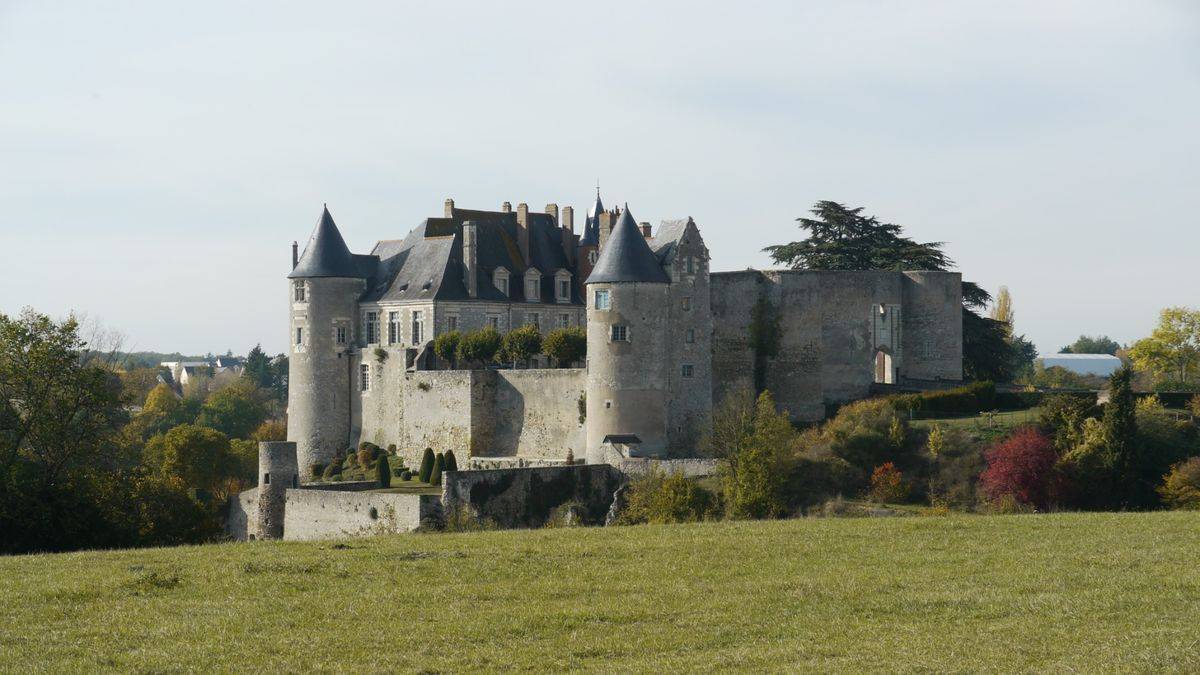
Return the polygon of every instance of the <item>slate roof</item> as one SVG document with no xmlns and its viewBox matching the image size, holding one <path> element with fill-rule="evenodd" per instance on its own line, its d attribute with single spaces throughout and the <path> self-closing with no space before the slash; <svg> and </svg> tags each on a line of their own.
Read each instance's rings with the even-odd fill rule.
<svg viewBox="0 0 1200 675">
<path fill-rule="evenodd" d="M 653 238 L 646 241 L 658 259 L 660 266 L 665 266 L 673 262 L 675 252 L 691 218 L 667 220 L 661 222 L 654 234 Z"/>
<path fill-rule="evenodd" d="M 564 268 L 574 276 L 578 271 L 569 261 L 562 247 L 562 232 L 551 215 L 540 213 L 528 213 L 531 264 L 527 266 L 522 259 L 518 241 L 517 213 L 455 209 L 451 217 L 427 218 L 404 239 L 379 242 L 368 257 L 378 261 L 362 300 L 367 302 L 413 300 L 471 300 L 463 279 L 462 231 L 464 222 L 474 222 L 477 231 L 476 278 L 477 300 L 503 302 L 520 302 L 525 300 L 524 275 L 531 266 L 541 273 L 540 302 L 552 304 L 556 301 L 555 272 Z M 493 284 L 493 274 L 499 266 L 508 270 L 510 295 L 505 296 Z M 576 284 L 572 283 L 571 303 L 582 304 Z"/>
<path fill-rule="evenodd" d="M 638 225 L 626 204 L 622 215 L 610 234 L 586 283 L 621 283 L 625 282 L 670 283 L 669 277 L 660 265 L 658 258 L 647 243 Z"/>
<path fill-rule="evenodd" d="M 292 279 L 307 278 L 362 278 L 364 269 L 370 265 L 351 254 L 329 212 L 326 206 L 311 236 L 297 265 L 287 277 Z"/>
<path fill-rule="evenodd" d="M 583 235 L 579 243 L 580 246 L 599 246 L 599 215 L 605 211 L 598 189 L 594 204 L 589 209 L 586 217 Z"/>
</svg>

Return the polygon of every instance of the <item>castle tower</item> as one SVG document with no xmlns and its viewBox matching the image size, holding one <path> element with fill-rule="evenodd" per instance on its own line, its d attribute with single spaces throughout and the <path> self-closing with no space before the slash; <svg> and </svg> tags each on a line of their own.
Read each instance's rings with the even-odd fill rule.
<svg viewBox="0 0 1200 675">
<path fill-rule="evenodd" d="M 329 463 L 338 450 L 351 446 L 351 383 L 356 362 L 353 333 L 358 301 L 366 282 L 326 207 L 296 266 L 289 275 L 290 336 L 288 418 L 288 440 L 296 443 L 300 475 L 305 481 L 313 478 L 311 470 L 314 463 Z"/>
<path fill-rule="evenodd" d="M 578 262 L 578 271 L 580 279 L 586 280 L 590 274 L 598 258 L 600 238 L 599 226 L 600 216 L 605 213 L 598 186 L 595 201 L 587 212 L 584 225 L 583 233 L 578 243 L 576 258 Z"/>
<path fill-rule="evenodd" d="M 297 464 L 297 443 L 288 442 L 259 442 L 259 481 L 256 524 L 257 536 L 262 539 L 281 539 L 284 534 L 284 522 L 286 495 L 286 489 L 298 487 L 299 479 Z"/>
<path fill-rule="evenodd" d="M 612 444 L 622 445 L 627 453 L 648 456 L 661 454 L 667 448 L 668 354 L 669 337 L 668 312 L 670 278 L 663 270 L 626 205 L 620 218 L 607 240 L 587 281 L 587 336 L 588 352 L 586 416 L 588 462 L 604 463 Z"/>
</svg>

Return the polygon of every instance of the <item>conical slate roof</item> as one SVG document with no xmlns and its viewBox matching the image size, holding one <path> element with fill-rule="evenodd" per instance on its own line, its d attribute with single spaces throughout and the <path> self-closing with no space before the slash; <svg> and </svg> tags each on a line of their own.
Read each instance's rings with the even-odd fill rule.
<svg viewBox="0 0 1200 675">
<path fill-rule="evenodd" d="M 670 283 L 670 278 L 660 266 L 657 258 L 648 245 L 626 204 L 620 219 L 610 234 L 602 249 L 595 266 L 585 283 L 619 283 L 623 282 Z"/>
<path fill-rule="evenodd" d="M 307 244 L 297 265 L 287 278 L 316 278 L 325 277 L 358 278 L 362 276 L 358 269 L 353 257 L 326 207 Z"/>
<path fill-rule="evenodd" d="M 587 213 L 583 235 L 579 243 L 582 246 L 590 245 L 595 246 L 599 244 L 599 215 L 605 211 L 604 206 L 601 199 L 598 187 L 595 201 Z"/>
</svg>

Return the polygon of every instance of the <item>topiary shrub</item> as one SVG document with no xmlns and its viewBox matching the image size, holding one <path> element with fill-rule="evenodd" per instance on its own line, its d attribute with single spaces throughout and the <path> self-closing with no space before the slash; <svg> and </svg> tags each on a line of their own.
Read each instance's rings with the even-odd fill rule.
<svg viewBox="0 0 1200 675">
<path fill-rule="evenodd" d="M 443 471 L 445 472 L 458 471 L 457 461 L 452 449 L 445 453 L 445 463 Z"/>
<path fill-rule="evenodd" d="M 394 444 L 388 444 L 387 449 L 387 454 L 395 456 L 397 452 L 397 446 Z"/>
<path fill-rule="evenodd" d="M 375 458 L 375 452 L 372 448 L 364 447 L 357 452 L 357 463 L 362 467 L 367 468 Z"/>
<path fill-rule="evenodd" d="M 352 469 L 358 466 L 358 457 L 356 453 L 350 453 L 346 458 L 343 464 L 343 468 L 348 469 Z"/>
<path fill-rule="evenodd" d="M 400 478 L 404 481 L 411 481 L 413 477 L 412 471 L 405 469 L 400 473 Z"/>
<path fill-rule="evenodd" d="M 391 473 L 388 461 L 387 456 L 383 455 L 378 460 L 376 464 L 376 478 L 381 488 L 387 488 L 391 486 L 392 473 Z"/>
<path fill-rule="evenodd" d="M 331 481 L 336 473 L 340 474 L 341 468 L 340 464 L 333 463 L 326 467 L 322 474 L 322 480 Z"/>
<path fill-rule="evenodd" d="M 317 462 L 310 465 L 310 473 L 314 478 L 314 479 L 322 476 L 327 468 L 325 464 L 321 462 Z"/>
<path fill-rule="evenodd" d="M 422 482 L 428 483 L 435 463 L 435 456 L 432 449 L 427 447 L 424 451 L 418 474 L 418 478 Z"/>
<path fill-rule="evenodd" d="M 442 481 L 442 475 L 444 471 L 445 462 L 445 458 L 442 453 L 438 453 L 436 456 L 429 480 L 427 482 L 432 485 L 441 485 Z"/>
</svg>

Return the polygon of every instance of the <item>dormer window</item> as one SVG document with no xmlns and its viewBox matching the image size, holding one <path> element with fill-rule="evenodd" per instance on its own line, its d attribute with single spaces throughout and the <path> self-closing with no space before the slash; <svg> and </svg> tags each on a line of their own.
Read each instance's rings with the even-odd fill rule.
<svg viewBox="0 0 1200 675">
<path fill-rule="evenodd" d="M 692 256 L 688 256 L 685 261 L 686 271 L 687 274 L 694 274 L 695 272 L 694 258 Z"/>
<path fill-rule="evenodd" d="M 566 303 L 570 302 L 571 296 L 571 274 L 565 270 L 559 270 L 556 274 L 555 278 L 556 300 L 559 303 Z"/>
<path fill-rule="evenodd" d="M 501 267 L 495 270 L 493 276 L 493 281 L 494 285 L 499 292 L 506 297 L 509 297 L 509 273 L 505 268 Z"/>
<path fill-rule="evenodd" d="M 536 302 L 540 301 L 541 274 L 535 269 L 530 269 L 526 272 L 525 279 L 525 297 L 528 302 Z"/>
</svg>

